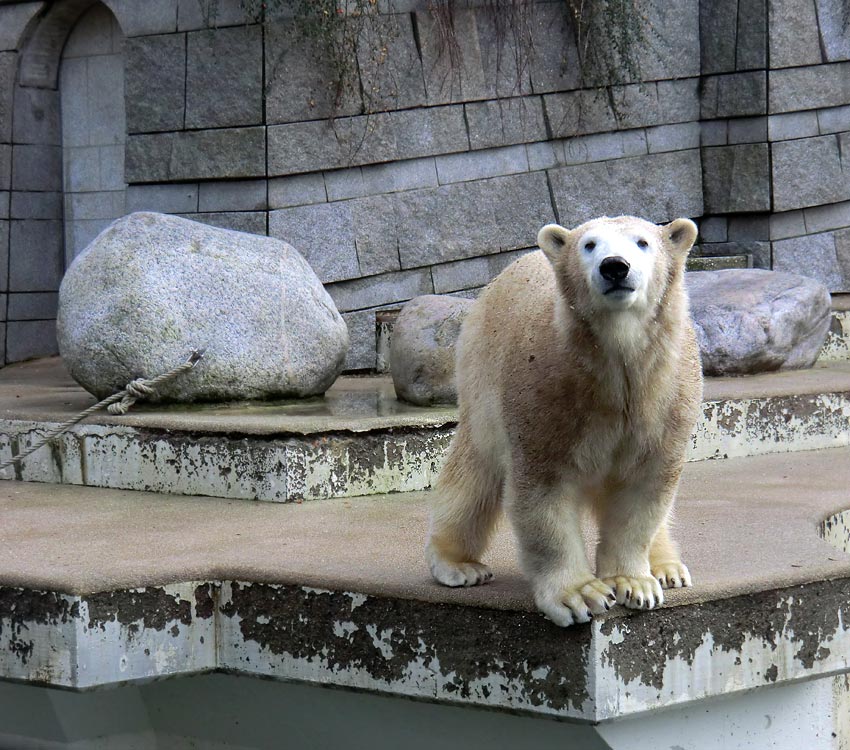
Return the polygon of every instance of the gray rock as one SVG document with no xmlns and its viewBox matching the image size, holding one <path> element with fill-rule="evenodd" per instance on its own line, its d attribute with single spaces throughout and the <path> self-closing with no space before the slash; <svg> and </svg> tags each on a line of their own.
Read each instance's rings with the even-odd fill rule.
<svg viewBox="0 0 850 750">
<path fill-rule="evenodd" d="M 94 240 L 69 268 L 60 288 L 58 322 L 59 349 L 74 379 L 99 398 L 112 393 L 137 376 L 153 377 L 176 366 L 195 348 L 206 347 L 206 357 L 197 368 L 162 387 L 159 396 L 168 401 L 219 400 L 309 396 L 325 392 L 341 371 L 348 347 L 348 335 L 344 321 L 308 264 L 290 245 L 278 240 L 224 230 L 164 214 L 134 213 L 115 222 Z"/>
<path fill-rule="evenodd" d="M 463 320 L 473 304 L 473 300 L 437 295 L 427 295 L 413 299 L 405 305 L 398 317 L 393 328 L 390 358 L 390 367 L 397 398 L 422 406 L 457 402 L 457 392 L 455 378 L 455 348 Z"/>
<path fill-rule="evenodd" d="M 794 274 L 754 269 L 690 272 L 686 277 L 696 332 L 700 347 L 704 374 L 710 375 L 740 375 L 784 369 L 798 369 L 813 366 L 827 335 L 830 323 L 831 300 L 826 288 L 816 281 Z"/>
</svg>

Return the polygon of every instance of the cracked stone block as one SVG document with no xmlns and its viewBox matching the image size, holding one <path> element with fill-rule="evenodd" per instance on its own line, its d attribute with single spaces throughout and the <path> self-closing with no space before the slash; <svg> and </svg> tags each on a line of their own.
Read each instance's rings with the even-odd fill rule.
<svg viewBox="0 0 850 750">
<path fill-rule="evenodd" d="M 469 131 L 470 145 L 472 149 L 482 149 L 508 145 L 545 141 L 547 137 L 542 101 L 540 97 L 515 98 L 466 103 L 465 110 Z"/>
<path fill-rule="evenodd" d="M 765 68 L 767 64 L 768 28 L 768 19 L 767 0 L 739 0 L 737 19 L 736 50 L 736 69 L 740 71 Z"/>
<path fill-rule="evenodd" d="M 770 210 L 770 190 L 768 145 L 763 143 L 702 148 L 702 173 L 705 210 L 711 213 L 757 212 Z"/>
<path fill-rule="evenodd" d="M 702 84 L 701 117 L 707 119 L 763 115 L 767 113 L 767 78 L 765 70 L 705 77 Z M 771 73 L 771 85 L 774 80 Z"/>
<path fill-rule="evenodd" d="M 546 93 L 576 89 L 581 86 L 581 73 L 573 23 L 567 5 L 563 3 L 537 4 L 532 15 L 531 38 L 535 53 L 531 61 L 530 75 L 535 93 Z"/>
<path fill-rule="evenodd" d="M 442 186 L 437 188 L 395 194 L 397 236 L 402 267 L 410 268 L 475 256 L 534 246 L 538 229 L 554 219 L 546 176 L 538 172 Z"/>
<path fill-rule="evenodd" d="M 327 202 L 327 196 L 323 174 L 319 173 L 299 175 L 268 180 L 268 196 L 269 208 L 281 208 L 302 205 Z"/>
<path fill-rule="evenodd" d="M 349 280 L 328 285 L 327 289 L 340 311 L 347 312 L 404 302 L 420 295 L 433 293 L 433 285 L 429 269 L 423 268 Z"/>
<path fill-rule="evenodd" d="M 596 216 L 630 214 L 640 216 L 657 223 L 669 221 L 681 216 L 701 216 L 703 210 L 699 149 L 685 151 L 662 153 L 565 167 L 551 170 L 549 174 L 560 223 L 566 226 L 575 226 Z"/>
<path fill-rule="evenodd" d="M 265 127 L 247 127 L 155 134 L 132 135 L 127 138 L 125 167 L 127 182 L 163 182 L 182 180 L 264 177 L 266 168 Z"/>
<path fill-rule="evenodd" d="M 364 23 L 357 49 L 362 94 L 367 111 L 373 112 L 415 107 L 426 104 L 426 93 L 422 66 L 417 49 L 410 14 L 393 14 L 388 16 L 373 15 Z"/>
<path fill-rule="evenodd" d="M 428 187 L 436 187 L 438 183 L 435 159 L 431 157 L 405 160 L 325 172 L 324 177 L 328 200 L 333 201 L 392 192 L 397 192 Z"/>
<path fill-rule="evenodd" d="M 431 270 L 434 282 L 434 290 L 436 294 L 444 294 L 481 288 L 490 282 L 503 270 L 514 261 L 530 250 L 524 249 L 457 261 L 433 266 Z"/>
<path fill-rule="evenodd" d="M 838 139 L 834 134 L 818 137 L 778 142 L 771 145 L 772 159 L 772 178 L 775 210 L 784 211 L 803 207 L 834 203 L 850 198 L 850 182 L 842 170 L 841 155 Z"/>
<path fill-rule="evenodd" d="M 821 41 L 827 62 L 841 61 L 850 59 L 850 35 L 848 35 L 847 6 L 842 0 L 816 0 L 817 14 L 819 24 Z"/>
<path fill-rule="evenodd" d="M 770 65 L 772 69 L 818 64 L 822 62 L 818 25 L 818 17 L 814 0 L 772 0 L 768 3 L 770 30 L 768 40 L 770 51 Z"/>
<path fill-rule="evenodd" d="M 436 157 L 436 167 L 440 184 L 474 180 L 524 172 L 528 172 L 528 160 L 525 145 L 520 145 L 440 156 Z"/>
<path fill-rule="evenodd" d="M 836 106 L 847 105 L 846 82 L 850 73 L 850 63 L 836 63 L 836 64 L 784 69 L 771 71 L 769 86 L 769 108 L 770 113 L 815 109 Z"/>
<path fill-rule="evenodd" d="M 127 127 L 129 133 L 178 130 L 183 128 L 186 92 L 186 40 L 184 34 L 168 34 L 127 39 L 125 50 L 125 95 Z"/>
<path fill-rule="evenodd" d="M 360 273 L 365 276 L 399 270 L 400 263 L 395 216 L 395 204 L 391 196 L 376 195 L 357 199 L 350 202 L 354 227 L 355 243 Z"/>
<path fill-rule="evenodd" d="M 843 292 L 850 291 L 850 268 L 847 262 L 843 265 L 838 262 L 837 245 L 842 243 L 843 249 L 850 249 L 843 235 L 840 242 L 837 242 L 841 233 L 826 232 L 817 234 L 810 234 L 773 242 L 773 268 L 778 271 L 784 271 L 792 273 L 800 273 L 819 282 L 831 292 Z"/>
<path fill-rule="evenodd" d="M 456 63 L 452 66 L 450 54 L 446 49 L 437 21 L 431 12 L 416 12 L 416 21 L 419 35 L 428 104 L 440 104 L 507 97 L 530 93 L 531 87 L 528 66 L 522 47 L 518 48 L 511 33 L 501 34 L 497 31 L 495 15 L 482 8 L 456 8 L 452 14 L 452 21 L 460 50 Z"/>
<path fill-rule="evenodd" d="M 269 175 L 286 175 L 400 160 L 468 150 L 469 145 L 462 105 L 455 106 L 423 108 L 338 119 L 332 122 L 321 120 L 270 126 L 268 130 L 269 164 Z"/>
<path fill-rule="evenodd" d="M 700 119 L 700 78 L 693 77 L 685 79 L 662 81 L 658 81 L 656 85 L 659 112 L 658 117 L 658 123 L 674 123 L 695 121 Z"/>
<path fill-rule="evenodd" d="M 339 203 L 306 205 L 271 211 L 269 215 L 269 234 L 297 247 L 323 283 L 360 276 L 355 239 L 355 229 L 350 202 Z"/>
<path fill-rule="evenodd" d="M 360 114 L 363 109 L 356 66 L 348 71 L 341 91 L 337 97 L 336 79 L 337 75 L 317 40 L 306 36 L 290 21 L 274 22 L 267 25 L 265 39 L 266 120 L 270 124 L 295 122 L 306 119 L 315 120 L 331 117 L 341 117 Z"/>
<path fill-rule="evenodd" d="M 265 180 L 231 180 L 222 182 L 204 182 L 199 187 L 199 201 L 198 210 L 202 212 L 233 211 L 251 211 L 262 210 L 267 207 L 267 184 Z"/>
<path fill-rule="evenodd" d="M 701 64 L 702 74 L 713 74 L 735 71 L 735 61 L 738 7 L 738 0 L 715 0 L 715 2 L 703 2 L 699 4 Z"/>
<path fill-rule="evenodd" d="M 261 27 L 254 25 L 192 32 L 187 35 L 186 103 L 186 128 L 207 128 L 252 125 L 261 123 L 263 118 L 263 43 Z"/>
</svg>

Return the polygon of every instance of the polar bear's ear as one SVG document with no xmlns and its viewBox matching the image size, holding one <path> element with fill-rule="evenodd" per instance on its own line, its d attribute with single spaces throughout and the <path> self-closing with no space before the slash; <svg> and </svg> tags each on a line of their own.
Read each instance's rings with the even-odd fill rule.
<svg viewBox="0 0 850 750">
<path fill-rule="evenodd" d="M 569 237 L 569 230 L 557 224 L 548 224 L 539 231 L 537 238 L 537 243 L 552 264 L 557 258 L 561 253 L 566 245 Z"/>
<path fill-rule="evenodd" d="M 697 237 L 698 231 L 694 222 L 686 218 L 679 218 L 662 227 L 663 238 L 671 247 L 676 253 L 687 253 L 692 247 Z"/>
</svg>

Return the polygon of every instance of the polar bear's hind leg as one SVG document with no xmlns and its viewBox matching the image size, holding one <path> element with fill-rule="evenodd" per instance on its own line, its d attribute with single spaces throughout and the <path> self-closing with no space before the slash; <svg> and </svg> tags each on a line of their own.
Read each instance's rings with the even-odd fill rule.
<svg viewBox="0 0 850 750">
<path fill-rule="evenodd" d="M 436 486 L 429 539 L 426 548 L 426 557 L 433 577 L 442 584 L 454 587 L 484 584 L 493 578 L 490 569 L 480 561 L 500 515 L 503 477 L 501 468 L 496 462 L 487 460 L 473 445 L 468 430 L 461 425 L 452 443 L 447 459 Z"/>
</svg>

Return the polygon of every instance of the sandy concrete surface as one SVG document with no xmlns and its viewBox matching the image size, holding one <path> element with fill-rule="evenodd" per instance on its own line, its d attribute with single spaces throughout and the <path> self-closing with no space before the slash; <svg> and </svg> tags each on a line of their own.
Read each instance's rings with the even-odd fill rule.
<svg viewBox="0 0 850 750">
<path fill-rule="evenodd" d="M 519 573 L 510 530 L 503 527 L 486 558 L 497 576 L 492 584 L 468 590 L 447 589 L 431 582 L 423 560 L 428 493 L 409 493 L 281 505 L 269 503 L 0 481 L 0 584 L 79 594 L 180 581 L 229 580 L 295 583 L 336 590 L 509 609 L 532 609 L 528 588 Z M 676 533 L 695 581 L 694 588 L 669 593 L 668 604 L 679 605 L 850 575 L 850 557 L 827 544 L 818 535 L 819 524 L 826 516 L 850 506 L 850 448 L 687 464 L 678 505 Z"/>
</svg>

